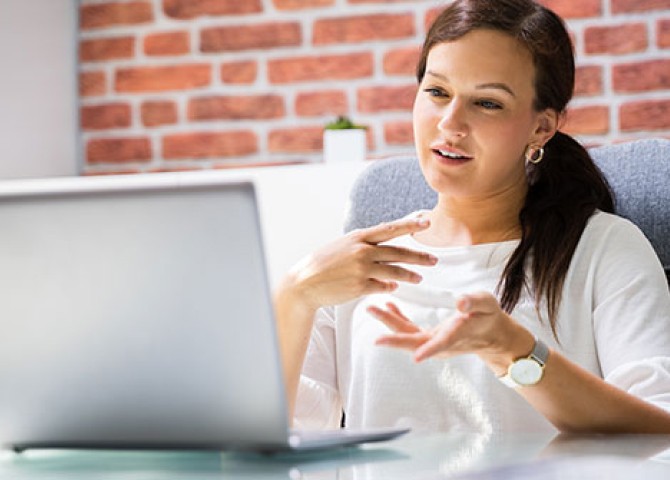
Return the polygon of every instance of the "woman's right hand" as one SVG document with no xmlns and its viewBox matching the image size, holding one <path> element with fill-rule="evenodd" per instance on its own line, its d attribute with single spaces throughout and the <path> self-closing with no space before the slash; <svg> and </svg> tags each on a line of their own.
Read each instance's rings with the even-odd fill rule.
<svg viewBox="0 0 670 480">
<path fill-rule="evenodd" d="M 309 309 L 316 309 L 323 306 L 343 303 L 362 295 L 392 291 L 397 288 L 397 281 L 416 283 L 421 282 L 421 276 L 400 264 L 431 266 L 437 264 L 437 258 L 430 254 L 400 247 L 380 244 L 396 237 L 421 231 L 429 227 L 429 220 L 420 218 L 406 218 L 353 231 L 306 257 L 292 268 L 285 280 L 284 287 L 292 290 L 294 299 L 299 298 Z"/>
</svg>

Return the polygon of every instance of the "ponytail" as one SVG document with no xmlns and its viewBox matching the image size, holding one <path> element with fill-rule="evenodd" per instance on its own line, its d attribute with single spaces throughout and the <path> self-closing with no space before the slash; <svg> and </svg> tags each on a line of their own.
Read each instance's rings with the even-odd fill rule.
<svg viewBox="0 0 670 480">
<path fill-rule="evenodd" d="M 556 319 L 564 282 L 573 255 L 589 219 L 597 209 L 607 212 L 614 212 L 614 199 L 606 180 L 584 147 L 567 134 L 557 132 L 545 146 L 545 154 L 541 163 L 528 165 L 529 188 L 524 205 L 519 216 L 522 232 L 521 240 L 505 267 L 498 288 L 502 308 L 509 313 L 514 309 L 524 288 L 528 288 L 527 270 L 530 274 L 535 307 L 541 319 L 541 300 L 546 297 L 548 320 L 556 337 Z"/>
</svg>

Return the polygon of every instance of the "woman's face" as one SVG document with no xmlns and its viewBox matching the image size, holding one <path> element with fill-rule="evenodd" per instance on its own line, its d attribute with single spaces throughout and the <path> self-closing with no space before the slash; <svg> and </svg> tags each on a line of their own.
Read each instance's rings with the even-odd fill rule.
<svg viewBox="0 0 670 480">
<path fill-rule="evenodd" d="M 553 132 L 555 116 L 550 111 L 538 112 L 533 109 L 535 72 L 531 53 L 515 39 L 500 31 L 477 29 L 456 40 L 438 44 L 431 49 L 428 55 L 425 75 L 419 87 L 413 110 L 415 143 L 422 170 L 429 185 L 439 193 L 453 197 L 487 198 L 514 189 L 526 189 L 524 151 L 529 144 L 544 145 Z"/>
</svg>

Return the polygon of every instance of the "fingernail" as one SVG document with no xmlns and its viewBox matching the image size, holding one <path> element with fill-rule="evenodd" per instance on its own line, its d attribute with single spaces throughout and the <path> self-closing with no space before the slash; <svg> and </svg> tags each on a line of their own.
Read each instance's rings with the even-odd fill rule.
<svg viewBox="0 0 670 480">
<path fill-rule="evenodd" d="M 429 220 L 425 218 L 421 218 L 417 219 L 417 224 L 421 226 L 425 226 L 429 225 Z"/>
<path fill-rule="evenodd" d="M 423 279 L 423 277 L 421 275 L 417 274 L 413 274 L 412 277 L 412 281 L 415 283 L 420 283 Z"/>
<path fill-rule="evenodd" d="M 438 262 L 438 258 L 432 255 L 429 255 L 428 258 L 430 262 L 430 263 L 435 264 Z"/>
</svg>

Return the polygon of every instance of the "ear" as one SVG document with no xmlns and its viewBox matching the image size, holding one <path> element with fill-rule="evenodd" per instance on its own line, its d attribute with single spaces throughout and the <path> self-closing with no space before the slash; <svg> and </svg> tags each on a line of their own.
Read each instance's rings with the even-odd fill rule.
<svg viewBox="0 0 670 480">
<path fill-rule="evenodd" d="M 546 109 L 537 113 L 536 125 L 528 143 L 530 145 L 539 145 L 544 146 L 555 134 L 559 126 L 561 119 L 561 114 L 555 110 L 551 109 Z"/>
</svg>

